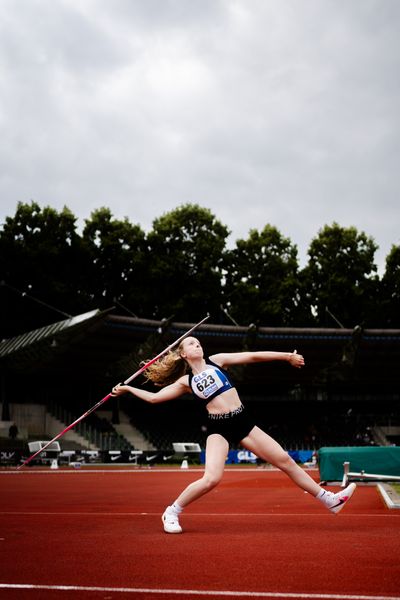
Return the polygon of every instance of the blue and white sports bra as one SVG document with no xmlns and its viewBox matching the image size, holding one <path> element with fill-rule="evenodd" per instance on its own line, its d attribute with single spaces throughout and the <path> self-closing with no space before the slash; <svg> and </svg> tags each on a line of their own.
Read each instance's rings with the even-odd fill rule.
<svg viewBox="0 0 400 600">
<path fill-rule="evenodd" d="M 206 369 L 197 374 L 189 373 L 189 384 L 195 397 L 204 400 L 208 403 L 217 396 L 226 391 L 235 387 L 229 380 L 227 371 L 214 363 L 208 358 L 206 360 Z"/>
</svg>

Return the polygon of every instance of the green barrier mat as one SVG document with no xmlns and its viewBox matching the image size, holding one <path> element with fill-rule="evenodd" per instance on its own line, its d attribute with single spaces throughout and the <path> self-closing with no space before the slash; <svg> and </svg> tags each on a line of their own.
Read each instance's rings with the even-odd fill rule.
<svg viewBox="0 0 400 600">
<path fill-rule="evenodd" d="M 321 447 L 318 452 L 320 475 L 321 481 L 342 481 L 344 472 L 343 463 L 350 462 L 350 472 L 359 472 L 364 471 L 367 473 L 394 476 L 400 476 L 400 447 Z"/>
</svg>

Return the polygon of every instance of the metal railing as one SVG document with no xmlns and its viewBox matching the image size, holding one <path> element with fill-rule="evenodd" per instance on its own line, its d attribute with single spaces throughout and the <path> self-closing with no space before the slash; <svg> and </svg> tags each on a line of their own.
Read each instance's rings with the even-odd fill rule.
<svg viewBox="0 0 400 600">
<path fill-rule="evenodd" d="M 121 435 L 115 431 L 110 422 L 108 431 L 103 431 L 92 423 L 89 423 L 82 420 L 72 429 L 77 433 L 85 440 L 85 445 L 89 448 L 91 444 L 100 450 L 127 450 L 131 449 L 131 444 Z M 52 402 L 47 408 L 48 412 L 66 426 L 77 420 L 78 416 L 74 415 L 64 407 Z"/>
</svg>

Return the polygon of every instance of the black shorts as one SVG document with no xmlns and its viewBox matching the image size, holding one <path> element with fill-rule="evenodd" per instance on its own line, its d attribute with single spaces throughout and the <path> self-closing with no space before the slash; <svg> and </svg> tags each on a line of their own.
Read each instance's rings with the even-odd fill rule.
<svg viewBox="0 0 400 600">
<path fill-rule="evenodd" d="M 208 429 L 207 430 L 208 435 L 218 433 L 226 439 L 230 445 L 236 445 L 247 436 L 256 424 L 252 418 L 247 412 L 243 405 L 232 412 L 217 415 L 209 414 L 207 422 Z"/>
</svg>

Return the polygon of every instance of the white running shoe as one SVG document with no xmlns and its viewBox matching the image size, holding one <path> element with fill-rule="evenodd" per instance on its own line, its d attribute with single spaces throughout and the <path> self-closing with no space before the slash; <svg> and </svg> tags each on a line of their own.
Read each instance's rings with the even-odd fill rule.
<svg viewBox="0 0 400 600">
<path fill-rule="evenodd" d="M 167 507 L 162 517 L 163 526 L 166 533 L 182 533 L 182 529 L 179 523 L 179 518 L 177 514 L 173 511 L 172 511 L 170 507 Z"/>
<path fill-rule="evenodd" d="M 325 501 L 327 507 L 332 513 L 336 514 L 340 512 L 344 506 L 349 500 L 353 494 L 356 488 L 356 483 L 352 483 L 341 491 L 337 493 L 327 492 L 329 495 L 328 497 L 324 498 L 324 503 Z"/>
</svg>

